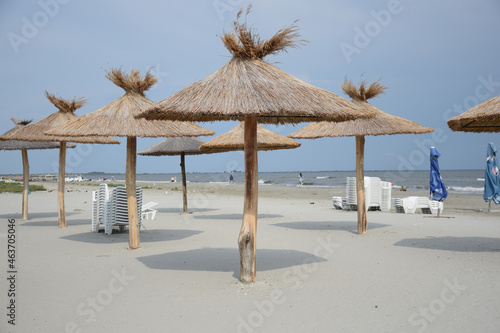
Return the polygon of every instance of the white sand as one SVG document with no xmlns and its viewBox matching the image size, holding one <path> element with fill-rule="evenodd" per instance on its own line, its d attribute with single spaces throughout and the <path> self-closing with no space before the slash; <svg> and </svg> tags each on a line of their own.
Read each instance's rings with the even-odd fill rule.
<svg viewBox="0 0 500 333">
<path fill-rule="evenodd" d="M 181 214 L 182 200 L 180 192 L 171 189 L 179 186 L 166 183 L 144 191 L 144 202 L 159 201 L 157 219 L 143 221 L 147 229 L 140 232 L 141 249 L 128 250 L 128 231 L 108 236 L 90 232 L 91 200 L 90 191 L 97 187 L 68 184 L 66 196 L 67 228 L 57 228 L 57 192 L 34 192 L 29 195 L 29 221 L 20 221 L 21 194 L 0 194 L 0 260 L 2 316 L 0 332 L 422 332 L 500 332 L 500 213 L 477 212 L 488 207 L 479 196 L 451 196 L 446 200 L 443 215 L 455 218 L 428 218 L 422 214 L 406 215 L 393 212 L 368 212 L 368 234 L 357 235 L 356 213 L 334 210 L 330 197 L 344 192 L 327 189 L 260 187 L 257 251 L 257 283 L 249 285 L 239 283 L 239 257 L 237 243 L 243 204 L 241 185 L 211 185 L 189 184 L 189 202 L 191 214 Z M 7 325 L 7 221 L 16 217 L 16 267 L 17 271 L 16 326 Z M 413 193 L 393 192 L 393 196 L 406 197 Z M 56 189 L 55 183 L 44 183 L 48 188 Z"/>
</svg>

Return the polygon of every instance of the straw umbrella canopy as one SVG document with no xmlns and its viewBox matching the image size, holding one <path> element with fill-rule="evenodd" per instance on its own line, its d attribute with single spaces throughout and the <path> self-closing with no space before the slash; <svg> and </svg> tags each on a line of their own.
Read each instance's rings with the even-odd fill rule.
<svg viewBox="0 0 500 333">
<path fill-rule="evenodd" d="M 45 149 L 55 149 L 60 147 L 59 142 L 34 142 L 15 140 L 10 140 L 6 141 L 0 141 L 0 150 L 19 150 L 26 149 L 30 150 Z M 12 117 L 11 120 L 14 122 L 15 126 L 11 129 L 0 135 L 4 136 L 17 130 L 25 126 L 30 124 L 33 120 L 20 120 Z M 72 147 L 76 147 L 73 144 Z"/>
<path fill-rule="evenodd" d="M 206 141 L 196 137 L 175 137 L 171 138 L 168 138 L 163 141 L 153 145 L 138 153 L 138 155 L 149 156 L 169 156 L 180 155 L 181 161 L 180 165 L 181 167 L 183 194 L 183 212 L 188 213 L 187 200 L 187 187 L 186 182 L 185 159 L 185 155 L 195 155 L 206 154 L 209 152 L 203 152 L 199 150 L 199 147 L 206 142 Z"/>
<path fill-rule="evenodd" d="M 155 104 L 145 97 L 145 92 L 157 82 L 156 78 L 148 72 L 142 78 L 138 70 L 132 70 L 128 76 L 120 69 L 112 69 L 106 72 L 106 77 L 115 84 L 125 90 L 125 94 L 118 99 L 94 112 L 78 118 L 62 127 L 48 133 L 55 135 L 85 136 L 95 138 L 102 136 L 118 136 L 127 137 L 126 181 L 129 225 L 129 245 L 131 249 L 139 249 L 139 230 L 136 191 L 136 147 L 137 137 L 167 137 L 190 136 L 199 136 L 214 135 L 213 131 L 204 128 L 194 123 L 182 123 L 151 121 L 134 117 L 143 109 L 153 106 Z"/>
<path fill-rule="evenodd" d="M 60 149 L 60 142 L 33 142 L 14 140 L 10 140 L 8 141 L 0 141 L 0 150 L 21 150 L 22 154 L 23 172 L 23 188 L 22 211 L 22 220 L 28 220 L 28 202 L 29 180 L 29 163 L 27 150 L 52 149 Z M 33 120 L 20 120 L 13 118 L 10 119 L 15 123 L 15 127 L 1 135 L 6 135 L 19 129 L 31 123 Z M 67 148 L 74 148 L 76 145 L 68 145 Z"/>
<path fill-rule="evenodd" d="M 240 10 L 234 23 L 232 32 L 224 33 L 221 38 L 225 46 L 233 56 L 231 60 L 218 70 L 204 79 L 192 84 L 141 113 L 139 118 L 192 121 L 211 121 L 234 120 L 245 121 L 245 200 L 242 226 L 239 237 L 240 261 L 240 281 L 252 283 L 255 279 L 255 265 L 258 183 L 257 142 L 257 123 L 283 124 L 325 120 L 334 121 L 342 121 L 371 116 L 370 112 L 356 112 L 354 104 L 332 93 L 301 81 L 263 60 L 266 56 L 295 47 L 304 42 L 299 40 L 298 28 L 294 25 L 283 28 L 267 40 L 261 40 L 259 35 L 238 20 L 243 12 Z"/>
<path fill-rule="evenodd" d="M 98 144 L 118 144 L 120 142 L 108 137 L 100 138 L 76 137 L 54 137 L 46 134 L 44 132 L 59 128 L 73 119 L 77 119 L 79 117 L 73 113 L 85 104 L 84 98 L 64 99 L 46 92 L 46 96 L 49 100 L 58 110 L 50 115 L 35 123 L 28 125 L 1 137 L 0 140 L 17 140 L 34 142 L 38 141 L 45 142 L 60 142 L 59 160 L 58 193 L 58 207 L 59 227 L 66 227 L 64 195 L 65 179 L 65 166 L 67 142 L 87 143 Z"/>
<path fill-rule="evenodd" d="M 452 118 L 447 122 L 450 129 L 454 131 L 473 132 L 479 133 L 482 132 L 500 132 L 500 95 L 485 101 L 479 104 L 458 116 Z"/>
<path fill-rule="evenodd" d="M 244 150 L 244 122 L 242 122 L 228 132 L 217 137 L 201 145 L 199 149 L 204 152 L 224 152 L 240 150 Z M 271 131 L 257 124 L 257 150 L 268 150 L 291 149 L 297 148 L 302 144 L 287 137 Z"/>
<path fill-rule="evenodd" d="M 383 93 L 386 88 L 378 82 L 373 83 L 367 87 L 366 81 L 361 82 L 358 87 L 352 83 L 352 81 L 346 79 L 342 86 L 345 93 L 350 96 L 355 104 L 361 109 L 371 109 L 375 114 L 374 118 L 367 119 L 361 119 L 340 123 L 334 123 L 322 122 L 310 124 L 288 136 L 292 138 L 303 139 L 313 139 L 323 137 L 331 137 L 356 136 L 356 174 L 357 194 L 358 234 L 366 234 L 367 224 L 364 185 L 364 151 L 365 135 L 372 135 L 417 134 L 428 133 L 434 131 L 432 128 L 425 127 L 414 122 L 395 116 L 386 113 L 368 103 L 367 100 L 378 96 Z"/>
</svg>

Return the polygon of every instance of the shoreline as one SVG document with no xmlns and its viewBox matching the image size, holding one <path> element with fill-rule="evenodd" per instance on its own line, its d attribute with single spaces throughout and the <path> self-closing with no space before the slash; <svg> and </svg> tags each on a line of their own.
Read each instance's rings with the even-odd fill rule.
<svg viewBox="0 0 500 333">
<path fill-rule="evenodd" d="M 483 196 L 483 187 L 468 187 L 446 186 L 449 195 L 464 195 Z M 71 184 L 83 186 L 85 185 L 96 186 L 100 183 L 104 183 L 114 185 L 125 185 L 125 180 L 120 179 L 104 180 L 90 180 L 76 181 L 66 181 L 66 185 Z M 167 180 L 137 180 L 136 183 L 142 186 L 156 186 L 156 184 L 170 185 L 174 185 L 176 184 L 182 186 L 182 180 L 178 179 L 174 182 Z M 216 185 L 243 185 L 243 182 L 235 182 L 231 184 L 227 181 L 210 181 L 206 182 L 200 181 L 186 181 L 187 185 L 201 186 Z M 418 196 L 428 196 L 428 194 L 424 195 L 422 193 L 428 193 L 429 189 L 428 187 L 424 186 L 416 188 L 409 188 L 405 191 L 399 191 L 399 186 L 393 184 L 392 193 L 399 192 L 405 193 L 406 192 L 418 193 Z M 345 185 L 312 185 L 305 183 L 302 188 L 320 189 L 322 188 L 334 190 L 345 190 Z M 275 183 L 261 179 L 259 181 L 259 187 L 266 186 L 292 188 L 298 187 L 298 185 L 290 183 L 289 184 Z M 30 180 L 30 184 L 42 185 L 54 183 L 57 184 L 57 181 L 53 180 L 42 181 L 38 180 Z M 22 179 L 20 180 L 15 180 L 14 182 L 22 183 Z"/>
<path fill-rule="evenodd" d="M 324 204 L 330 204 L 333 208 L 332 197 L 337 196 L 345 196 L 345 188 L 303 186 L 301 190 L 296 186 L 288 186 L 269 184 L 259 184 L 258 191 L 260 197 L 266 198 L 275 197 L 287 199 L 320 200 Z M 448 196 L 444 201 L 444 207 L 443 214 L 472 214 L 480 212 L 486 212 L 488 208 L 488 203 L 484 202 L 482 194 L 466 193 L 455 193 L 449 192 Z M 196 193 L 204 195 L 212 195 L 241 197 L 243 203 L 243 198 L 244 184 L 190 182 L 192 183 L 187 183 L 188 199 L 190 193 Z M 182 182 L 161 182 L 137 181 L 137 186 L 143 188 L 143 194 L 150 193 L 156 195 L 161 195 L 167 192 L 171 194 L 182 196 Z M 97 181 L 92 182 L 87 181 L 83 182 L 66 182 L 65 187 L 66 191 L 86 191 L 90 192 L 97 189 L 101 182 Z M 429 197 L 428 191 L 401 191 L 394 189 L 391 192 L 391 198 L 403 198 L 411 196 Z M 44 185 L 48 191 L 57 191 L 57 182 L 30 182 L 30 184 L 37 185 Z M 105 182 L 112 188 L 115 186 L 125 186 L 125 182 L 115 181 L 111 182 Z M 494 214 L 500 210 L 500 205 L 492 204 L 491 208 Z M 395 212 L 395 208 L 391 207 L 391 212 Z"/>
</svg>

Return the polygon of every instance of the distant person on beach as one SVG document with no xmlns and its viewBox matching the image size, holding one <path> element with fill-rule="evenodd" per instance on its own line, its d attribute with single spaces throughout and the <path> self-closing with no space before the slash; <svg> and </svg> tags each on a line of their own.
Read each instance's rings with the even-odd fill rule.
<svg viewBox="0 0 500 333">
<path fill-rule="evenodd" d="M 299 188 L 302 188 L 303 182 L 303 178 L 302 173 L 299 173 Z"/>
<path fill-rule="evenodd" d="M 233 179 L 234 181 L 233 177 L 232 173 L 231 175 L 230 173 L 230 179 L 229 177 L 230 184 L 233 184 Z"/>
</svg>

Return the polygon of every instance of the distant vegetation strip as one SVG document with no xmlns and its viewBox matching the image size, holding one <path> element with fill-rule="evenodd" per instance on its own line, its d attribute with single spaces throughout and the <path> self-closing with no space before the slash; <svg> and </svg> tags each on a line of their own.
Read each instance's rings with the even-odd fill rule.
<svg viewBox="0 0 500 333">
<path fill-rule="evenodd" d="M 0 181 L 0 193 L 9 192 L 22 192 L 23 188 L 22 184 L 14 182 L 4 182 Z M 32 191 L 44 191 L 46 190 L 43 186 L 39 185 L 29 185 L 29 190 Z"/>
</svg>

